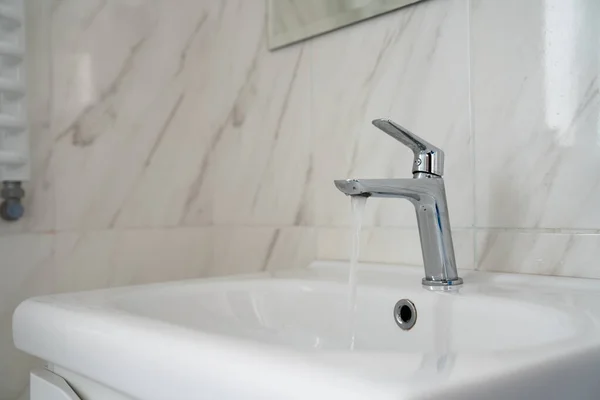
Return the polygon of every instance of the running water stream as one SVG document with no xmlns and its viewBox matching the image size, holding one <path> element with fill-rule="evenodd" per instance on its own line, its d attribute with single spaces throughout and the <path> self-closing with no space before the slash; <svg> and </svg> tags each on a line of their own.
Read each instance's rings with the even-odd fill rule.
<svg viewBox="0 0 600 400">
<path fill-rule="evenodd" d="M 356 333 L 355 331 L 356 309 L 357 285 L 358 259 L 360 248 L 360 239 L 362 223 L 367 197 L 363 196 L 350 196 L 353 222 L 352 241 L 350 260 L 348 295 L 348 315 L 350 339 L 350 350 L 354 350 Z"/>
</svg>

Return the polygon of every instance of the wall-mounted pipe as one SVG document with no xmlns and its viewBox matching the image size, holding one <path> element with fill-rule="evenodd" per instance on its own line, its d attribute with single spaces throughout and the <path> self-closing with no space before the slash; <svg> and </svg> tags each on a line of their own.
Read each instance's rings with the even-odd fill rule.
<svg viewBox="0 0 600 400">
<path fill-rule="evenodd" d="M 3 220 L 10 221 L 15 221 L 21 218 L 24 213 L 24 208 L 21 201 L 25 195 L 25 191 L 22 189 L 21 182 L 8 181 L 4 181 L 0 193 L 0 197 L 4 200 L 0 204 L 0 216 Z"/>
</svg>

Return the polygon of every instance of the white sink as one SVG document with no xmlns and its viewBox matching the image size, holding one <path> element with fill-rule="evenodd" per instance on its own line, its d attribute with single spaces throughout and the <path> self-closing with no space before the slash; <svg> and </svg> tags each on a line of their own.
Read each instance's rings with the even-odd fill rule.
<svg viewBox="0 0 600 400">
<path fill-rule="evenodd" d="M 454 292 L 431 292 L 420 287 L 422 268 L 361 265 L 354 327 L 348 322 L 347 264 L 319 262 L 304 270 L 221 279 L 197 280 L 34 298 L 21 304 L 14 315 L 14 336 L 17 347 L 50 362 L 50 368 L 83 387 L 89 379 L 131 398 L 149 400 L 167 399 L 284 398 L 430 399 L 595 398 L 600 388 L 600 282 L 591 280 L 461 272 L 466 284 Z M 402 298 L 410 299 L 417 308 L 417 322 L 410 331 L 400 330 L 393 317 L 394 304 Z"/>
</svg>

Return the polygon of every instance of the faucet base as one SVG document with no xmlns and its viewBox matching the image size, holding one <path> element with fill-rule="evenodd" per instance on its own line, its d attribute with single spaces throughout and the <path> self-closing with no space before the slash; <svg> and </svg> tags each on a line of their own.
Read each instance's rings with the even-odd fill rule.
<svg viewBox="0 0 600 400">
<path fill-rule="evenodd" d="M 463 279 L 459 277 L 458 278 L 451 280 L 430 280 L 426 278 L 422 278 L 422 284 L 423 286 L 432 287 L 449 287 L 458 286 L 463 284 Z"/>
</svg>

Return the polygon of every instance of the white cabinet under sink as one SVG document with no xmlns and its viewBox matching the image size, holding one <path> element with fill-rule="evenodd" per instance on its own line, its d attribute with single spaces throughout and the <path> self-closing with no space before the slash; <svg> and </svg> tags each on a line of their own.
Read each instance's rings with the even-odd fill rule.
<svg viewBox="0 0 600 400">
<path fill-rule="evenodd" d="M 30 400 L 136 400 L 73 372 L 49 364 L 48 369 L 37 369 L 31 372 L 30 383 Z"/>
<path fill-rule="evenodd" d="M 63 378 L 45 369 L 38 369 L 31 372 L 30 377 L 30 400 L 80 400 L 80 398 L 72 389 Z"/>
</svg>

